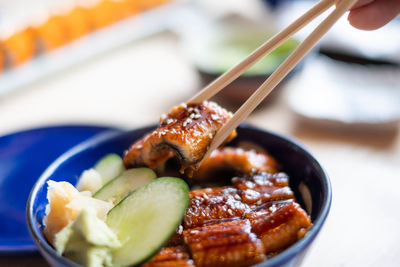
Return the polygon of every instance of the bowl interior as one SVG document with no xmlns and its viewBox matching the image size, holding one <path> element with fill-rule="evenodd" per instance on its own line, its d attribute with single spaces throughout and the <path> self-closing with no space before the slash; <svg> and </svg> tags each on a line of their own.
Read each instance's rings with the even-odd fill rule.
<svg viewBox="0 0 400 267">
<path fill-rule="evenodd" d="M 321 227 L 329 210 L 331 197 L 330 184 L 327 176 L 319 164 L 306 150 L 296 143 L 285 138 L 250 126 L 240 126 L 238 130 L 238 136 L 231 144 L 236 144 L 243 141 L 250 141 L 262 147 L 275 157 L 282 166 L 284 171 L 289 174 L 291 187 L 294 192 L 299 203 L 310 213 L 313 223 L 313 227 L 304 238 L 277 256 L 267 261 L 265 266 L 274 266 L 273 263 L 293 256 L 308 245 L 314 238 Z M 53 163 L 40 178 L 32 190 L 28 203 L 27 211 L 28 223 L 32 235 L 40 250 L 44 250 L 52 256 L 60 258 L 46 241 L 42 233 L 43 227 L 42 221 L 45 214 L 47 186 L 46 180 L 66 181 L 76 184 L 78 178 L 82 171 L 93 166 L 98 159 L 108 153 L 116 153 L 120 155 L 135 141 L 154 128 L 153 126 L 120 134 L 110 133 L 102 135 L 81 144 L 70 150 Z"/>
</svg>

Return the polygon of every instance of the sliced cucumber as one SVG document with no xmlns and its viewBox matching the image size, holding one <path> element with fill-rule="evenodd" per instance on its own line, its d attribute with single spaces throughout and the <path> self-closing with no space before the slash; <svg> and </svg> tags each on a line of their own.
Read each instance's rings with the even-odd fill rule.
<svg viewBox="0 0 400 267">
<path fill-rule="evenodd" d="M 121 157 L 116 154 L 108 154 L 100 159 L 96 164 L 94 168 L 101 176 L 103 180 L 103 185 L 120 174 L 125 170 L 125 168 L 123 164 L 123 159 L 122 161 Z"/>
<path fill-rule="evenodd" d="M 133 192 L 124 199 L 111 210 L 109 211 L 106 222 L 109 227 L 115 232 L 122 246 L 113 252 L 113 265 L 120 266 L 136 265 L 144 262 L 157 253 L 169 239 L 181 222 L 187 208 L 189 201 L 189 189 L 187 184 L 182 180 L 178 178 L 165 177 L 156 179 Z"/>
<path fill-rule="evenodd" d="M 125 171 L 121 174 L 107 183 L 94 194 L 93 197 L 102 200 L 107 201 L 111 201 L 115 205 L 131 192 L 140 187 L 150 182 L 157 177 L 154 171 L 148 168 L 133 168 Z"/>
</svg>

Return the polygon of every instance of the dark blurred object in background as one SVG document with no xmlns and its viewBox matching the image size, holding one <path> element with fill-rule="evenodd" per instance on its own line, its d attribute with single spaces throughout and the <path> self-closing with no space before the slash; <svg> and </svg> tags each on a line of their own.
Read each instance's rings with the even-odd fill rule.
<svg viewBox="0 0 400 267">
<path fill-rule="evenodd" d="M 288 1 L 294 1 L 292 0 L 262 0 L 264 3 L 270 7 L 275 8 L 278 6 L 283 4 Z"/>
<path fill-rule="evenodd" d="M 235 22 L 231 22 L 220 21 L 215 27 L 213 37 L 204 39 L 201 48 L 197 50 L 194 59 L 194 64 L 199 72 L 204 86 L 208 84 L 237 64 L 264 42 L 274 34 L 276 30 L 270 26 L 267 27 L 236 18 Z M 218 102 L 238 106 L 244 102 L 269 76 L 279 65 L 293 50 L 298 44 L 297 39 L 290 39 L 284 43 L 256 64 L 221 91 L 218 95 Z M 300 64 L 284 79 L 264 102 L 265 103 L 271 101 L 278 92 L 280 87 L 300 68 Z"/>
<path fill-rule="evenodd" d="M 198 71 L 202 82 L 202 86 L 205 86 L 236 65 L 263 43 L 280 30 L 277 22 L 279 14 L 263 1 L 256 0 L 236 1 L 232 2 L 226 1 L 216 3 L 205 0 L 197 2 L 196 9 L 191 10 L 192 14 L 187 25 L 181 27 L 180 34 L 183 38 L 183 47 L 190 60 Z M 299 43 L 297 38 L 291 38 L 260 61 L 221 91 L 216 97 L 221 104 L 236 107 L 244 102 L 268 77 L 293 50 Z M 290 80 L 293 75 L 302 66 L 299 65 L 284 79 L 263 103 L 271 102 L 281 89 L 286 81 Z"/>
</svg>

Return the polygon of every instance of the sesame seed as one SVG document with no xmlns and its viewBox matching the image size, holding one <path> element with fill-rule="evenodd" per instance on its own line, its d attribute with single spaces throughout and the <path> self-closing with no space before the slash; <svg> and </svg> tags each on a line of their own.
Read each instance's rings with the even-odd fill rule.
<svg viewBox="0 0 400 267">
<path fill-rule="evenodd" d="M 232 217 L 233 215 L 233 211 L 230 209 L 228 209 L 227 211 Z"/>
<path fill-rule="evenodd" d="M 214 121 L 219 119 L 219 116 L 215 114 L 211 114 L 212 121 L 213 119 Z"/>
<path fill-rule="evenodd" d="M 188 118 L 187 118 L 185 122 L 183 124 L 184 127 L 186 127 L 186 125 L 192 123 L 192 119 Z"/>
<path fill-rule="evenodd" d="M 183 232 L 183 226 L 181 225 L 179 225 L 177 233 L 180 234 L 184 233 Z"/>
<path fill-rule="evenodd" d="M 203 195 L 204 199 L 209 200 L 209 199 L 208 195 L 204 193 Z"/>
<path fill-rule="evenodd" d="M 231 180 L 232 183 L 238 182 L 240 179 L 239 177 L 233 177 Z"/>
<path fill-rule="evenodd" d="M 275 205 L 276 204 L 272 205 L 269 209 L 271 212 L 275 212 L 277 209 Z"/>
</svg>

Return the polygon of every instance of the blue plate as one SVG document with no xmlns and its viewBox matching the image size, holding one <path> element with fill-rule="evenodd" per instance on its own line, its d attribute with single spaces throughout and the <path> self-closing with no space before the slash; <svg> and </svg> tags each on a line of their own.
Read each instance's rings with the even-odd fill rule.
<svg viewBox="0 0 400 267">
<path fill-rule="evenodd" d="M 33 129 L 14 133 L 0 137 L 0 255 L 23 254 L 37 251 L 36 247 L 29 234 L 26 223 L 25 209 L 30 190 L 43 171 L 59 156 L 64 152 L 73 146 L 93 136 L 106 131 L 120 131 L 109 127 L 97 126 L 71 125 L 65 125 L 63 126 L 57 126 Z"/>
</svg>

